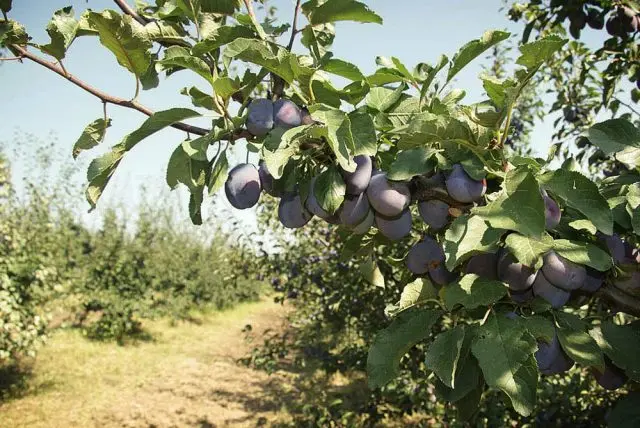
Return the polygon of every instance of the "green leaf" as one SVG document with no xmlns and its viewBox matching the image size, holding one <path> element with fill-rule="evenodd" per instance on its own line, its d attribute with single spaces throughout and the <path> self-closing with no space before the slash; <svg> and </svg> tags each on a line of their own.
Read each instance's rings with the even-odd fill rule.
<svg viewBox="0 0 640 428">
<path fill-rule="evenodd" d="M 357 66 L 351 63 L 335 58 L 331 58 L 323 65 L 322 69 L 327 72 L 340 76 L 353 81 L 360 81 L 366 79 L 362 73 Z"/>
<path fill-rule="evenodd" d="M 193 55 L 200 57 L 225 45 L 239 38 L 250 39 L 255 36 L 254 31 L 249 27 L 237 25 L 238 26 L 222 26 L 217 28 L 205 39 L 197 43 L 192 47 L 191 51 Z"/>
<path fill-rule="evenodd" d="M 112 10 L 106 10 L 101 13 L 89 12 L 85 15 L 92 28 L 98 32 L 100 42 L 115 55 L 119 64 L 128 70 L 139 78 L 146 73 L 151 64 L 152 58 L 150 51 L 152 43 L 148 38 L 144 27 L 128 15 L 121 15 Z"/>
<path fill-rule="evenodd" d="M 192 193 L 203 190 L 206 184 L 206 177 L 209 165 L 206 152 L 210 142 L 212 139 L 210 134 L 196 139 L 185 141 L 176 148 L 169 161 L 167 170 L 166 181 L 172 190 L 180 183 L 188 187 Z"/>
<path fill-rule="evenodd" d="M 104 139 L 107 128 L 111 126 L 111 121 L 109 118 L 106 122 L 102 117 L 92 122 L 86 127 L 81 135 L 74 145 L 72 153 L 74 160 L 82 151 L 91 149 L 101 143 Z"/>
<path fill-rule="evenodd" d="M 534 68 L 547 61 L 566 44 L 567 40 L 563 39 L 556 35 L 552 35 L 550 36 L 544 37 L 533 42 L 520 46 L 521 55 L 517 60 L 517 64 L 524 66 L 529 70 Z"/>
<path fill-rule="evenodd" d="M 361 111 L 357 110 L 348 114 L 348 118 L 350 126 L 350 131 L 353 142 L 353 156 L 362 155 L 374 156 L 377 152 L 377 138 L 374 125 L 373 120 L 369 114 Z"/>
<path fill-rule="evenodd" d="M 215 110 L 213 99 L 210 94 L 205 93 L 193 85 L 192 87 L 188 88 L 183 88 L 180 93 L 189 96 L 191 99 L 192 104 L 196 107 L 200 107 L 205 108 L 211 110 Z"/>
<path fill-rule="evenodd" d="M 317 200 L 322 209 L 331 214 L 334 214 L 341 206 L 345 196 L 346 190 L 346 186 L 340 172 L 334 165 L 331 165 L 317 177 L 314 187 L 314 193 Z"/>
<path fill-rule="evenodd" d="M 435 67 L 428 66 L 429 68 L 423 81 L 422 82 L 422 86 L 420 92 L 420 100 L 424 100 L 426 97 L 431 86 L 437 75 L 449 62 L 448 56 L 441 55 Z"/>
<path fill-rule="evenodd" d="M 311 11 L 309 20 L 312 25 L 340 21 L 353 21 L 365 23 L 373 23 L 382 24 L 382 18 L 374 12 L 370 10 L 366 4 L 353 0 L 328 0 Z"/>
<path fill-rule="evenodd" d="M 191 221 L 195 225 L 202 225 L 201 207 L 203 200 L 203 192 L 201 189 L 199 192 L 195 192 L 190 194 L 189 205 L 189 212 Z"/>
<path fill-rule="evenodd" d="M 402 151 L 398 154 L 396 159 L 391 165 L 388 172 L 388 177 L 390 180 L 401 181 L 409 180 L 413 177 L 431 171 L 436 166 L 432 159 L 436 153 L 441 151 L 430 147 L 423 147 Z"/>
<path fill-rule="evenodd" d="M 402 92 L 407 88 L 403 83 L 395 89 L 390 89 L 382 87 L 378 87 L 372 88 L 366 98 L 365 102 L 367 106 L 375 110 L 382 112 L 387 110 L 400 99 Z"/>
<path fill-rule="evenodd" d="M 635 147 L 628 147 L 622 151 L 615 154 L 616 160 L 624 164 L 628 169 L 634 169 L 640 167 L 640 149 Z"/>
<path fill-rule="evenodd" d="M 548 343 L 551 343 L 554 338 L 556 334 L 556 330 L 554 324 L 551 320 L 540 315 L 534 315 L 522 320 L 522 322 L 530 333 L 534 337 L 538 340 L 543 340 Z"/>
<path fill-rule="evenodd" d="M 611 428 L 635 428 L 640 426 L 640 406 L 637 405 L 640 401 L 640 392 L 631 392 L 626 396 L 622 397 L 616 404 L 612 411 L 607 415 L 607 425 Z"/>
<path fill-rule="evenodd" d="M 615 118 L 594 125 L 589 129 L 587 134 L 590 142 L 601 149 L 604 153 L 608 155 L 625 150 L 629 147 L 640 147 L 640 131 L 631 123 L 627 119 Z"/>
<path fill-rule="evenodd" d="M 229 165 L 225 150 L 220 153 L 212 170 L 210 175 L 209 182 L 207 183 L 209 195 L 215 194 L 224 184 L 227 179 L 228 175 L 228 169 Z"/>
<path fill-rule="evenodd" d="M 561 239 L 553 241 L 553 249 L 561 256 L 577 264 L 589 266 L 599 271 L 603 272 L 609 270 L 613 265 L 611 256 L 605 251 L 593 244 L 584 242 Z"/>
<path fill-rule="evenodd" d="M 448 285 L 447 287 L 443 287 L 440 293 L 443 301 L 448 310 L 453 310 L 458 304 L 468 309 L 473 309 L 481 306 L 485 306 L 496 302 L 503 298 L 507 293 L 507 287 L 500 281 L 484 279 L 475 274 L 466 274 L 456 282 Z"/>
<path fill-rule="evenodd" d="M 240 4 L 239 0 L 199 0 L 202 12 L 228 15 L 232 15 L 240 8 Z"/>
<path fill-rule="evenodd" d="M 429 279 L 425 278 L 418 278 L 404 287 L 400 297 L 400 301 L 394 305 L 390 305 L 385 308 L 385 314 L 388 316 L 395 316 L 400 312 L 415 306 L 426 301 L 426 300 L 433 299 L 438 297 L 438 292 Z"/>
<path fill-rule="evenodd" d="M 95 209 L 97 202 L 102 194 L 107 185 L 120 162 L 125 152 L 121 146 L 116 146 L 109 152 L 93 160 L 90 164 L 87 173 L 88 186 L 85 193 L 87 200 L 91 206 L 91 210 Z"/>
<path fill-rule="evenodd" d="M 525 167 L 521 167 L 508 172 L 502 185 L 502 190 L 497 199 L 491 202 L 487 206 L 475 208 L 472 212 L 478 215 L 488 222 L 493 228 L 512 230 L 519 232 L 523 235 L 537 237 L 541 236 L 545 229 L 544 203 L 536 180 L 532 173 Z"/>
<path fill-rule="evenodd" d="M 567 205 L 579 211 L 597 227 L 602 232 L 607 235 L 613 234 L 613 217 L 607 201 L 600 193 L 596 184 L 578 172 L 561 170 L 557 170 L 546 173 L 539 178 L 544 187 L 555 195 L 563 199 Z"/>
<path fill-rule="evenodd" d="M 597 228 L 595 226 L 591 221 L 585 219 L 581 219 L 579 220 L 575 220 L 568 223 L 569 226 L 575 230 L 580 231 L 580 230 L 584 230 L 590 233 L 590 234 L 594 234 L 597 232 Z"/>
<path fill-rule="evenodd" d="M 262 159 L 264 160 L 267 168 L 271 174 L 275 179 L 279 179 L 283 176 L 285 167 L 291 158 L 298 153 L 301 140 L 307 137 L 307 135 L 312 126 L 302 126 L 286 130 L 282 128 L 275 128 L 267 135 L 263 143 L 261 154 Z"/>
<path fill-rule="evenodd" d="M 459 325 L 443 332 L 436 336 L 434 340 L 428 347 L 425 354 L 425 366 L 436 374 L 445 385 L 451 388 L 455 388 L 455 376 L 465 335 L 465 329 L 464 325 Z"/>
<path fill-rule="evenodd" d="M 59 60 L 63 59 L 68 48 L 75 38 L 79 23 L 74 17 L 73 7 L 69 6 L 55 12 L 51 20 L 47 26 L 47 32 L 51 39 L 50 43 L 41 47 L 42 50 Z"/>
<path fill-rule="evenodd" d="M 364 260 L 364 261 L 360 266 L 360 270 L 365 280 L 376 287 L 385 288 L 385 280 L 377 264 L 371 255 Z"/>
<path fill-rule="evenodd" d="M 240 86 L 239 82 L 235 80 L 228 77 L 220 77 L 213 83 L 213 87 L 216 94 L 224 99 L 227 99 L 240 90 Z"/>
<path fill-rule="evenodd" d="M 581 320 L 574 315 L 566 313 L 560 312 L 556 314 L 557 324 L 557 332 L 558 338 L 563 349 L 571 359 L 586 367 L 592 366 L 597 368 L 600 372 L 604 372 L 605 363 L 602 351 L 596 342 L 585 330 L 584 325 Z"/>
<path fill-rule="evenodd" d="M 205 61 L 197 57 L 191 55 L 190 51 L 186 48 L 181 46 L 171 46 L 165 50 L 165 54 L 163 59 L 157 62 L 160 70 L 164 70 L 171 69 L 176 67 L 189 69 L 199 75 L 212 85 L 214 83 L 210 68 Z"/>
<path fill-rule="evenodd" d="M 15 21 L 10 20 L 8 21 L 0 21 L 0 44 L 6 45 L 13 44 L 23 45 L 27 43 L 30 39 L 25 29 L 22 25 Z"/>
<path fill-rule="evenodd" d="M 464 45 L 455 55 L 452 60 L 452 64 L 449 70 L 446 81 L 448 82 L 461 70 L 469 63 L 496 44 L 506 39 L 510 36 L 510 33 L 502 31 L 493 30 L 485 32 L 481 38 L 472 41 Z"/>
<path fill-rule="evenodd" d="M 531 413 L 535 405 L 538 376 L 537 366 L 533 354 L 537 348 L 536 341 L 520 322 L 511 320 L 501 315 L 491 313 L 484 324 L 480 327 L 475 341 L 472 346 L 472 352 L 478 361 L 488 385 L 499 389 L 506 393 L 509 397 L 515 410 L 526 417 Z"/>
<path fill-rule="evenodd" d="M 347 171 L 354 171 L 356 166 L 352 158 L 354 149 L 350 120 L 346 114 L 338 109 L 323 105 L 315 105 L 308 107 L 313 119 L 323 124 L 322 126 L 317 126 L 311 129 L 313 137 L 324 137 L 327 141 L 333 152 L 336 156 L 338 162 L 343 169 Z"/>
<path fill-rule="evenodd" d="M 446 267 L 451 271 L 458 265 L 472 256 L 480 253 L 495 252 L 500 239 L 505 232 L 504 230 L 491 228 L 481 217 L 464 215 L 457 218 L 446 231 L 445 236 L 445 240 L 443 246 L 446 257 Z"/>
<path fill-rule="evenodd" d="M 297 59 L 285 49 L 277 46 L 271 49 L 267 43 L 257 39 L 239 38 L 229 43 L 224 51 L 224 57 L 228 59 L 235 58 L 248 62 L 259 65 L 274 73 L 291 85 L 296 77 L 292 63 L 297 63 Z"/>
<path fill-rule="evenodd" d="M 623 369 L 628 376 L 636 381 L 640 381 L 640 361 L 637 356 L 637 351 L 640 345 L 640 329 L 637 324 L 621 325 L 614 324 L 610 321 L 605 321 L 601 326 L 590 331 L 591 335 L 596 341 L 598 345 L 617 367 Z"/>
<path fill-rule="evenodd" d="M 125 153 L 130 150 L 143 139 L 164 128 L 182 120 L 192 117 L 201 116 L 196 112 L 188 109 L 180 108 L 175 108 L 168 110 L 157 112 L 148 118 L 138 129 L 128 135 L 118 144 L 112 148 L 112 151 L 95 159 L 91 163 L 88 170 L 87 176 L 89 183 L 86 193 L 87 199 L 93 209 L 110 179 Z"/>
<path fill-rule="evenodd" d="M 462 398 L 454 403 L 456 410 L 457 419 L 461 421 L 468 421 L 475 415 L 476 415 L 479 408 L 484 390 L 484 383 L 478 382 L 478 385 Z"/>
<path fill-rule="evenodd" d="M 414 346 L 430 336 L 432 327 L 442 315 L 442 311 L 427 309 L 414 309 L 400 313 L 389 326 L 377 334 L 369 350 L 367 362 L 367 369 L 369 388 L 375 388 L 382 387 L 399 375 L 399 366 L 401 358 Z"/>
<path fill-rule="evenodd" d="M 547 252 L 551 250 L 553 246 L 553 240 L 551 236 L 546 233 L 544 233 L 540 239 L 524 236 L 517 233 L 510 233 L 505 240 L 505 246 L 511 254 L 513 254 L 519 262 L 527 266 L 539 269 L 542 267 L 542 256 Z"/>
<path fill-rule="evenodd" d="M 476 359 L 472 357 L 468 357 L 464 358 L 461 356 L 460 360 L 463 364 L 458 364 L 459 369 L 455 377 L 455 388 L 450 388 L 437 378 L 434 380 L 435 391 L 438 397 L 445 401 L 452 402 L 457 402 L 469 394 L 479 386 L 483 386 L 485 382 L 481 382 L 481 372 Z M 469 336 L 469 327 L 467 326 L 466 336 Z"/>
<path fill-rule="evenodd" d="M 0 0 L 0 10 L 4 11 L 5 13 L 10 11 L 12 7 L 12 0 Z"/>
<path fill-rule="evenodd" d="M 190 44 L 184 40 L 187 33 L 179 23 L 175 23 L 162 20 L 155 20 L 145 25 L 144 28 L 149 39 L 156 42 L 166 42 L 174 44 L 178 44 L 190 47 Z"/>
</svg>

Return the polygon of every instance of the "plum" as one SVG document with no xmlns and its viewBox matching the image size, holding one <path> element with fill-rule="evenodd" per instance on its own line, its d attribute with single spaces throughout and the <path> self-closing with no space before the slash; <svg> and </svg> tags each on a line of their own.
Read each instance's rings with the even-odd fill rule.
<svg viewBox="0 0 640 428">
<path fill-rule="evenodd" d="M 575 107 L 569 106 L 563 107 L 563 111 L 564 119 L 568 122 L 572 123 L 578 120 L 578 111 Z"/>
<path fill-rule="evenodd" d="M 627 263 L 627 249 L 624 241 L 617 234 L 609 235 L 605 235 L 598 232 L 598 236 L 605 244 L 610 254 L 616 263 Z"/>
<path fill-rule="evenodd" d="M 266 163 L 262 160 L 260 160 L 258 170 L 261 186 L 263 191 L 270 195 L 275 197 L 279 197 L 280 193 L 275 187 L 275 180 L 267 168 Z"/>
<path fill-rule="evenodd" d="M 342 175 L 346 185 L 346 193 L 349 195 L 358 195 L 363 193 L 369 185 L 372 175 L 372 160 L 369 156 L 363 155 L 354 156 L 354 161 L 356 164 L 356 170 L 352 172 L 342 171 Z"/>
<path fill-rule="evenodd" d="M 445 255 L 441 246 L 433 239 L 429 237 L 425 237 L 424 239 L 413 246 L 408 253 L 405 262 L 408 269 L 412 272 L 419 275 L 427 273 L 430 269 L 434 269 L 441 265 L 445 260 Z"/>
<path fill-rule="evenodd" d="M 587 293 L 594 293 L 601 288 L 604 279 L 604 275 L 602 273 L 595 270 L 591 268 L 587 267 L 587 274 L 584 282 L 580 289 L 581 290 Z"/>
<path fill-rule="evenodd" d="M 489 280 L 498 280 L 498 275 L 497 267 L 498 263 L 498 254 L 489 253 L 472 256 L 467 263 L 465 269 L 465 273 L 472 273 Z"/>
<path fill-rule="evenodd" d="M 605 26 L 608 33 L 612 36 L 625 37 L 626 33 L 622 20 L 616 15 L 612 15 L 606 22 Z"/>
<path fill-rule="evenodd" d="M 429 225 L 429 227 L 436 231 L 442 229 L 448 223 L 449 209 L 449 205 L 439 200 L 429 200 L 427 201 L 423 201 L 418 204 L 418 208 L 420 215 L 425 223 Z"/>
<path fill-rule="evenodd" d="M 601 12 L 600 14 L 596 9 L 589 9 L 588 12 L 587 19 L 587 23 L 591 28 L 596 29 L 602 29 L 604 26 L 604 16 Z"/>
<path fill-rule="evenodd" d="M 373 225 L 375 220 L 375 216 L 373 211 L 370 209 L 367 215 L 364 220 L 353 228 L 352 231 L 354 234 L 361 235 L 367 233 Z"/>
<path fill-rule="evenodd" d="M 381 173 L 372 176 L 367 190 L 367 194 L 370 204 L 375 211 L 383 216 L 392 217 L 400 215 L 403 211 L 410 204 L 411 198 L 409 187 L 405 183 L 399 182 L 392 182 L 387 180 L 386 174 Z"/>
<path fill-rule="evenodd" d="M 303 120 L 301 109 L 292 101 L 284 99 L 279 99 L 273 103 L 273 119 L 274 127 L 287 128 L 293 128 L 301 125 Z"/>
<path fill-rule="evenodd" d="M 534 296 L 532 289 L 527 289 L 527 290 L 520 292 L 510 291 L 510 296 L 512 301 L 519 304 L 524 304 L 532 300 L 533 300 Z"/>
<path fill-rule="evenodd" d="M 518 262 L 513 255 L 504 250 L 499 255 L 497 268 L 498 278 L 507 284 L 512 291 L 521 292 L 531 288 L 536 278 L 536 271 Z"/>
<path fill-rule="evenodd" d="M 533 292 L 535 296 L 541 297 L 549 303 L 550 303 L 553 308 L 557 309 L 562 307 L 567 303 L 571 296 L 569 292 L 555 286 L 548 281 L 543 272 L 539 272 L 533 284 Z"/>
<path fill-rule="evenodd" d="M 315 185 L 317 177 L 314 177 L 311 182 L 310 189 L 305 205 L 308 211 L 320 218 L 324 220 L 331 220 L 332 214 L 324 210 L 320 205 L 315 195 Z M 336 217 L 336 221 L 338 220 Z"/>
<path fill-rule="evenodd" d="M 232 206 L 237 209 L 245 209 L 253 207 L 258 201 L 261 190 L 261 182 L 259 173 L 253 164 L 239 164 L 231 170 L 225 183 L 225 193 Z"/>
<path fill-rule="evenodd" d="M 556 287 L 569 291 L 576 290 L 582 286 L 586 278 L 586 269 L 582 266 L 572 262 L 560 256 L 552 250 L 544 255 L 542 270 L 547 280 Z"/>
<path fill-rule="evenodd" d="M 448 271 L 444 265 L 445 264 L 441 264 L 436 267 L 429 268 L 429 276 L 434 283 L 443 286 L 449 284 L 457 278 L 457 275 L 453 273 Z"/>
<path fill-rule="evenodd" d="M 392 241 L 399 240 L 409 235 L 411 231 L 412 219 L 410 210 L 406 209 L 398 217 L 388 217 L 377 214 L 375 216 L 375 223 L 381 234 Z"/>
<path fill-rule="evenodd" d="M 561 218 L 561 213 L 559 205 L 550 197 L 544 191 L 543 198 L 545 206 L 545 228 L 550 231 L 559 225 Z"/>
<path fill-rule="evenodd" d="M 479 200 L 484 194 L 486 190 L 486 180 L 477 181 L 471 178 L 460 164 L 455 164 L 452 171 L 446 180 L 446 187 L 450 196 L 457 201 L 465 203 L 470 203 Z"/>
<path fill-rule="evenodd" d="M 346 226 L 354 227 L 363 221 L 367 216 L 370 210 L 370 206 L 367 198 L 365 194 L 361 194 L 357 196 L 350 196 L 346 197 L 339 213 L 340 222 Z"/>
<path fill-rule="evenodd" d="M 538 349 L 535 353 L 535 356 L 540 372 L 545 375 L 550 375 L 559 374 L 567 371 L 575 364 L 566 354 L 562 348 L 558 339 L 557 334 L 555 334 L 550 344 L 543 341 L 538 341 Z"/>
<path fill-rule="evenodd" d="M 265 136 L 274 126 L 273 116 L 274 116 L 273 102 L 268 99 L 255 99 L 249 104 L 246 125 L 247 130 L 254 136 Z"/>
<path fill-rule="evenodd" d="M 612 363 L 608 359 L 605 363 L 605 369 L 602 373 L 594 369 L 593 372 L 595 378 L 598 384 L 605 389 L 610 390 L 616 390 L 625 385 L 628 379 L 625 373 L 619 368 Z"/>
<path fill-rule="evenodd" d="M 287 228 L 301 228 L 309 222 L 313 216 L 303 205 L 299 194 L 295 193 L 289 193 L 282 196 L 278 210 L 278 216 L 282 224 Z"/>
<path fill-rule="evenodd" d="M 638 22 L 635 11 L 628 7 L 625 6 L 618 8 L 617 13 L 621 23 L 623 30 L 629 33 L 634 32 L 638 30 Z"/>
</svg>

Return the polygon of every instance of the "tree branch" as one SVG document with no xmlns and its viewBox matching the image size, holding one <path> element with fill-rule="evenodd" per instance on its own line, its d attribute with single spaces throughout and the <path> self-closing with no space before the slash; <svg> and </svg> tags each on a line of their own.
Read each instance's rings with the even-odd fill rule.
<svg viewBox="0 0 640 428">
<path fill-rule="evenodd" d="M 130 16 L 142 25 L 146 25 L 147 23 L 152 22 L 137 14 L 137 12 L 124 0 L 114 0 L 115 2 L 122 11 L 124 13 Z"/>
<path fill-rule="evenodd" d="M 11 48 L 18 52 L 21 56 L 30 60 L 54 72 L 68 80 L 72 83 L 98 98 L 105 103 L 109 103 L 136 110 L 148 116 L 151 116 L 155 113 L 150 109 L 136 101 L 128 100 L 110 95 L 91 86 L 74 76 L 65 72 L 59 65 L 48 61 L 33 54 L 21 46 L 15 45 L 10 45 Z M 206 135 L 210 130 L 178 122 L 170 126 L 180 130 L 198 135 Z M 245 138 L 244 131 L 239 131 L 237 136 L 229 136 L 229 139 Z"/>
<path fill-rule="evenodd" d="M 612 304 L 620 311 L 640 318 L 640 299 L 637 297 L 626 293 L 608 284 L 606 284 L 596 292 L 595 296 Z"/>
<path fill-rule="evenodd" d="M 297 0 L 296 5 L 294 10 L 294 14 L 292 26 L 292 33 L 289 42 L 287 46 L 287 50 L 291 51 L 292 48 L 294 43 L 295 38 L 298 32 L 297 28 L 298 16 L 300 8 L 301 0 Z"/>
</svg>

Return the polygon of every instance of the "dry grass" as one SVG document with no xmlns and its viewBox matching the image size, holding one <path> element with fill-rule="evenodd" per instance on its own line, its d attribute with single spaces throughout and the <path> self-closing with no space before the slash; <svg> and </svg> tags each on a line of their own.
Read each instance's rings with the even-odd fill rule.
<svg viewBox="0 0 640 428">
<path fill-rule="evenodd" d="M 237 364 L 236 359 L 247 354 L 249 348 L 241 329 L 247 324 L 252 324 L 254 333 L 283 327 L 285 308 L 269 301 L 239 305 L 230 311 L 202 316 L 199 324 L 185 322 L 171 327 L 167 321 L 147 322 L 144 326 L 155 340 L 122 347 L 113 344 L 88 341 L 75 330 L 59 330 L 42 350 L 35 363 L 26 394 L 0 405 L 0 427 L 94 427 L 116 426 L 120 427 L 245 426 L 289 420 L 286 403 L 296 395 L 295 374 L 283 372 L 270 376 Z"/>
</svg>

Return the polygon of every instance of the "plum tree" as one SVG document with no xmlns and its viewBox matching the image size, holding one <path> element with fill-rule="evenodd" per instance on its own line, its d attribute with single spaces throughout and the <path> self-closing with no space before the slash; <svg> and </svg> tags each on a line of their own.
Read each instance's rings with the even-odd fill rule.
<svg viewBox="0 0 640 428">
<path fill-rule="evenodd" d="M 414 245 L 409 251 L 406 257 L 405 262 L 408 269 L 415 274 L 421 275 L 426 273 L 431 269 L 435 269 L 445 261 L 445 255 L 441 246 L 432 237 L 425 237 L 424 239 Z"/>
<path fill-rule="evenodd" d="M 628 380 L 628 378 L 624 372 L 616 366 L 607 358 L 605 358 L 605 368 L 604 372 L 600 372 L 596 369 L 593 369 L 593 375 L 599 385 L 605 389 L 610 390 L 615 390 L 620 388 L 626 384 Z"/>
<path fill-rule="evenodd" d="M 364 193 L 359 194 L 361 195 L 346 197 L 341 208 L 340 207 L 339 215 L 340 221 L 343 225 L 352 227 L 357 225 L 365 219 L 370 211 L 370 207 L 368 199 Z"/>
<path fill-rule="evenodd" d="M 299 194 L 297 193 L 292 192 L 284 194 L 280 201 L 278 209 L 278 216 L 281 222 L 285 227 L 294 229 L 303 227 L 305 225 L 310 221 L 313 216 L 303 205 Z"/>
<path fill-rule="evenodd" d="M 548 230 L 552 230 L 556 228 L 560 222 L 561 218 L 561 213 L 560 208 L 556 201 L 549 197 L 545 190 L 543 192 L 543 199 L 545 206 L 545 228 Z"/>
<path fill-rule="evenodd" d="M 387 217 L 376 213 L 375 218 L 375 223 L 381 234 L 392 241 L 399 240 L 409 235 L 411 231 L 412 219 L 410 210 L 406 209 L 399 216 L 393 217 Z"/>
<path fill-rule="evenodd" d="M 259 200 L 261 189 L 261 182 L 259 173 L 253 164 L 239 164 L 229 171 L 228 177 L 225 183 L 225 191 L 227 198 L 233 207 L 237 209 L 245 209 L 253 207 Z"/>
<path fill-rule="evenodd" d="M 502 250 L 498 257 L 497 273 L 499 279 L 507 284 L 512 291 L 521 292 L 531 288 L 536 278 L 536 271 L 518 262 L 515 257 L 505 250 Z"/>
<path fill-rule="evenodd" d="M 274 125 L 274 108 L 272 100 L 260 98 L 261 99 L 255 99 L 249 104 L 246 122 L 246 128 L 253 136 L 263 136 L 270 132 Z"/>
<path fill-rule="evenodd" d="M 560 256 L 552 250 L 544 256 L 543 261 L 542 272 L 548 281 L 555 286 L 563 289 L 567 291 L 575 290 L 581 287 L 586 279 L 586 269 L 582 266 L 574 263 Z"/>
<path fill-rule="evenodd" d="M 535 356 L 540 372 L 545 375 L 553 375 L 562 373 L 567 371 L 575 364 L 566 354 L 562 348 L 559 340 L 557 334 L 554 334 L 553 338 L 550 343 L 542 341 L 538 341 L 538 349 L 535 353 Z"/>
<path fill-rule="evenodd" d="M 364 155 L 359 155 L 354 157 L 354 161 L 357 166 L 354 172 L 342 171 L 342 175 L 346 185 L 346 193 L 349 195 L 359 195 L 366 191 L 372 177 L 373 164 L 371 157 Z"/>
<path fill-rule="evenodd" d="M 470 258 L 465 267 L 465 273 L 472 273 L 486 279 L 494 280 L 498 280 L 498 257 L 497 253 L 485 253 L 483 254 L 475 255 Z"/>
<path fill-rule="evenodd" d="M 485 179 L 478 181 L 471 178 L 460 164 L 455 164 L 451 172 L 446 180 L 446 187 L 450 196 L 457 201 L 465 203 L 470 203 L 479 200 L 484 194 L 486 190 L 486 181 Z"/>
<path fill-rule="evenodd" d="M 379 214 L 389 217 L 398 216 L 410 204 L 411 198 L 409 187 L 405 183 L 388 181 L 385 173 L 381 173 L 372 176 L 367 190 L 367 194 L 371 207 Z"/>
<path fill-rule="evenodd" d="M 281 98 L 273 103 L 273 127 L 290 128 L 300 126 L 302 123 L 302 111 L 295 103 L 287 99 Z"/>
<path fill-rule="evenodd" d="M 543 272 L 539 272 L 533 284 L 533 292 L 535 296 L 541 297 L 549 303 L 553 308 L 558 309 L 565 305 L 569 300 L 571 296 L 570 292 L 566 291 L 551 284 L 545 276 Z"/>
<path fill-rule="evenodd" d="M 447 225 L 449 214 L 449 205 L 442 201 L 438 200 L 419 201 L 418 207 L 419 213 L 424 222 L 430 226 L 435 231 L 442 229 Z"/>
</svg>

